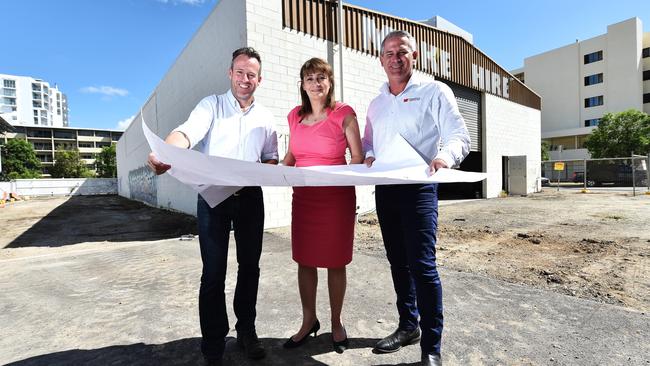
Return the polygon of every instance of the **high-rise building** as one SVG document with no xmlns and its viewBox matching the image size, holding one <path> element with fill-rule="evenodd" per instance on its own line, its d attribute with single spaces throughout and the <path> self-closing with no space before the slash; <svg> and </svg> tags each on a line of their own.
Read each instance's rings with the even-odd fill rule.
<svg viewBox="0 0 650 366">
<path fill-rule="evenodd" d="M 66 95 L 59 90 L 57 85 L 51 86 L 48 82 L 30 77 L 0 74 L 0 112 L 5 120 L 15 125 L 33 126 L 68 127 L 68 108 Z"/>
<path fill-rule="evenodd" d="M 551 148 L 551 159 L 582 159 L 591 157 L 583 145 L 587 137 L 598 124 L 603 115 L 608 112 L 620 112 L 631 108 L 650 114 L 650 32 L 643 33 L 642 22 L 637 17 L 607 26 L 607 33 L 526 58 L 523 68 L 510 71 L 514 76 L 518 78 L 542 97 L 541 127 L 542 141 L 548 142 Z"/>
</svg>

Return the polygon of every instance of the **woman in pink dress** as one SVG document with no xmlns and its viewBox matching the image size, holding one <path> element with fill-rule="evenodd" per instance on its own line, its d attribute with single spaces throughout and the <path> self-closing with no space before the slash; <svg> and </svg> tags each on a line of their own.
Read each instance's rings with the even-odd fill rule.
<svg viewBox="0 0 650 366">
<path fill-rule="evenodd" d="M 292 257 L 298 264 L 298 282 L 303 314 L 302 325 L 298 332 L 286 341 L 284 348 L 294 348 L 303 344 L 313 332 L 315 337 L 320 326 L 316 313 L 316 295 L 318 279 L 317 268 L 327 268 L 331 318 L 332 339 L 334 350 L 340 353 L 348 347 L 347 333 L 340 319 L 346 287 L 346 265 L 351 262 L 355 220 L 356 200 L 354 187 L 294 187 L 292 206 Z M 300 89 L 302 104 L 294 108 L 288 115 L 290 134 L 289 148 L 283 164 L 300 167 L 320 165 L 346 165 L 345 151 L 349 147 L 351 158 L 349 163 L 361 163 L 363 159 L 358 122 L 354 110 L 348 105 L 336 102 L 334 98 L 334 79 L 332 69 L 326 61 L 313 57 L 303 65 L 300 71 Z"/>
</svg>

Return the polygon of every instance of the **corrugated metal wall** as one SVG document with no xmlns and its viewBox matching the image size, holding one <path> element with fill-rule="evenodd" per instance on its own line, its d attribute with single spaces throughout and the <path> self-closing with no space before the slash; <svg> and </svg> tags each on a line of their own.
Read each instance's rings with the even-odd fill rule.
<svg viewBox="0 0 650 366">
<path fill-rule="evenodd" d="M 451 83 L 447 83 L 451 88 L 455 94 L 459 109 L 466 123 L 471 140 L 471 151 L 481 151 L 482 142 L 481 137 L 482 135 L 481 131 L 482 127 L 481 114 L 481 96 L 480 92 L 461 86 Z"/>
</svg>

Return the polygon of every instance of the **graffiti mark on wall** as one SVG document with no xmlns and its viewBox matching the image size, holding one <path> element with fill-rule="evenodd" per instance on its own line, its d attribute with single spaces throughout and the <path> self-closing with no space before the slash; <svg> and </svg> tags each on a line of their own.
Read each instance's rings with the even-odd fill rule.
<svg viewBox="0 0 650 366">
<path fill-rule="evenodd" d="M 155 207 L 157 206 L 157 176 L 146 166 L 142 166 L 129 172 L 129 182 L 130 198 L 147 203 Z"/>
</svg>

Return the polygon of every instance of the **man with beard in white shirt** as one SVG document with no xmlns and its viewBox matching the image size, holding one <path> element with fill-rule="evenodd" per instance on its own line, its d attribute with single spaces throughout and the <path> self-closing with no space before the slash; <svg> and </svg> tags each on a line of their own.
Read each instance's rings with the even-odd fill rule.
<svg viewBox="0 0 650 366">
<path fill-rule="evenodd" d="M 390 264 L 399 316 L 398 330 L 376 343 L 375 352 L 386 353 L 395 352 L 404 346 L 421 342 L 421 365 L 441 365 L 441 338 L 443 327 L 443 313 L 442 288 L 436 265 L 437 199 L 437 184 L 376 185 L 375 196 L 377 213 L 388 260 Z M 437 81 L 431 82 L 419 80 L 413 70 L 418 54 L 414 38 L 406 31 L 393 31 L 385 37 L 381 45 L 380 60 L 388 79 L 368 108 L 363 144 L 366 155 L 365 163 L 370 167 L 376 158 L 380 158 L 392 140 L 400 134 L 429 163 L 431 175 L 438 169 L 458 166 L 469 152 L 470 140 L 465 123 L 459 111 L 452 90 L 445 84 Z"/>
<path fill-rule="evenodd" d="M 225 338 L 229 330 L 224 291 L 230 231 L 232 226 L 235 236 L 238 266 L 237 281 L 233 304 L 236 317 L 237 342 L 251 360 L 265 358 L 266 352 L 257 336 L 255 326 L 257 296 L 259 280 L 259 261 L 261 256 L 264 221 L 264 207 L 261 187 L 244 187 L 213 208 L 199 195 L 197 206 L 198 231 L 203 266 L 199 296 L 199 311 L 202 336 L 201 349 L 207 365 L 221 365 L 225 346 Z M 271 112 L 254 100 L 254 93 L 261 80 L 261 58 L 253 48 L 246 47 L 234 50 L 228 75 L 232 86 L 225 94 L 208 96 L 199 102 L 185 122 L 171 132 L 166 139 L 166 143 L 185 148 L 191 148 L 200 143 L 201 151 L 209 155 L 270 164 L 278 164 L 277 137 Z M 160 161 L 151 153 L 148 159 L 148 165 L 157 175 L 165 172 L 172 167 Z"/>
</svg>

